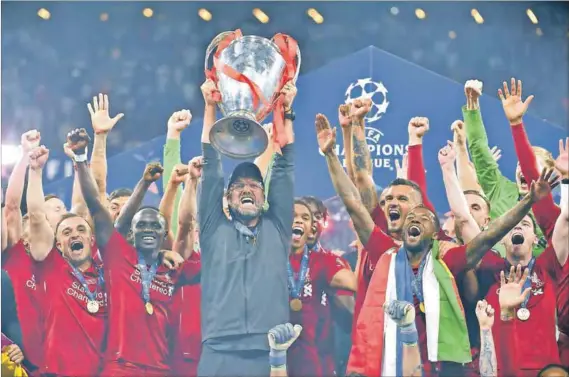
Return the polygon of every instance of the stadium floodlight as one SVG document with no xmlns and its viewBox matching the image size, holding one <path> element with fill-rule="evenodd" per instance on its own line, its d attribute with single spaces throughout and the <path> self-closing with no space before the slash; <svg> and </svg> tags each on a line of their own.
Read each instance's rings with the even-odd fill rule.
<svg viewBox="0 0 569 377">
<path fill-rule="evenodd" d="M 13 165 L 18 162 L 22 155 L 22 151 L 21 146 L 4 144 L 1 147 L 1 162 L 2 166 L 9 166 Z"/>
</svg>

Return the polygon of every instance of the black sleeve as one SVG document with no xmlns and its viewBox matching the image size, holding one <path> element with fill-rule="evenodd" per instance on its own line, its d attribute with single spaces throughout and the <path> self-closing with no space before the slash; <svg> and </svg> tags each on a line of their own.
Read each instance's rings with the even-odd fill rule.
<svg viewBox="0 0 569 377">
<path fill-rule="evenodd" d="M 10 278 L 8 274 L 5 270 L 2 270 L 1 291 L 1 314 L 2 318 L 1 325 L 1 330 L 3 334 L 9 338 L 15 343 L 22 347 L 22 337 L 20 324 L 17 315 L 16 303 L 13 286 Z"/>
</svg>

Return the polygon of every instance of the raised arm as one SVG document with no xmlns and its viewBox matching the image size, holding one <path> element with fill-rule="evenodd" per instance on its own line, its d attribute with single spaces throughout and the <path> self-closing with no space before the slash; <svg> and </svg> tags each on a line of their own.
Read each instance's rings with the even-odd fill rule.
<svg viewBox="0 0 569 377">
<path fill-rule="evenodd" d="M 72 191 L 71 212 L 80 216 L 87 220 L 89 224 L 93 224 L 86 204 L 82 194 L 78 176 L 77 172 L 74 175 Z M 63 146 L 64 152 L 72 161 L 75 161 L 75 156 L 74 152 L 70 148 L 66 142 Z M 74 169 L 77 169 L 75 162 L 74 164 Z"/>
<path fill-rule="evenodd" d="M 27 201 L 29 221 L 29 248 L 32 258 L 37 261 L 42 261 L 48 256 L 52 249 L 54 244 L 54 232 L 49 223 L 46 216 L 42 177 L 43 169 L 47 161 L 49 155 L 49 151 L 44 145 L 33 149 L 29 155 L 29 166 L 27 196 Z"/>
<path fill-rule="evenodd" d="M 269 205 L 268 211 L 275 220 L 279 223 L 282 230 L 283 237 L 288 241 L 292 235 L 292 229 L 294 198 L 294 141 L 293 120 L 285 118 L 284 126 L 287 143 L 281 148 L 282 154 L 277 153 L 275 157 L 268 188 L 267 201 Z M 291 81 L 284 86 L 282 93 L 284 100 L 283 102 L 284 112 L 290 111 L 292 104 L 297 92 L 295 85 Z"/>
<path fill-rule="evenodd" d="M 379 205 L 375 184 L 373 177 L 372 163 L 365 135 L 365 115 L 369 112 L 372 103 L 370 99 L 355 99 L 351 105 L 350 110 L 350 116 L 352 132 L 352 164 L 356 187 L 359 191 L 361 201 L 370 215 Z"/>
<path fill-rule="evenodd" d="M 202 170 L 203 160 L 200 156 L 192 159 L 188 164 L 189 173 L 186 178 L 185 188 L 179 204 L 178 232 L 173 250 L 179 253 L 184 259 L 188 259 L 194 251 L 194 245 L 196 240 L 197 214 L 197 186 Z"/>
<path fill-rule="evenodd" d="M 497 243 L 527 215 L 533 204 L 550 194 L 551 188 L 556 186 L 555 179 L 556 177 L 552 175 L 553 171 L 548 171 L 544 170 L 540 178 L 537 182 L 532 182 L 529 193 L 510 210 L 491 223 L 489 227 L 483 231 L 467 245 L 466 251 L 467 255 L 467 268 L 474 268 L 483 257 L 487 251 Z"/>
<path fill-rule="evenodd" d="M 433 211 L 435 211 L 434 207 L 428 198 L 427 191 L 426 171 L 425 170 L 422 144 L 424 136 L 429 131 L 429 122 L 428 118 L 422 117 L 414 117 L 409 121 L 408 128 L 409 139 L 408 144 L 408 179 L 416 183 L 421 188 L 424 205 Z"/>
<path fill-rule="evenodd" d="M 480 345 L 479 368 L 481 377 L 498 377 L 497 370 L 498 369 L 496 353 L 492 331 L 495 315 L 494 317 L 495 312 L 491 305 L 490 305 L 484 300 L 478 302 L 476 308 L 476 316 L 477 316 L 480 328 Z"/>
<path fill-rule="evenodd" d="M 112 130 L 118 121 L 123 118 L 124 114 L 120 113 L 113 118 L 109 116 L 110 103 L 107 95 L 100 94 L 93 97 L 93 103 L 88 103 L 87 105 L 91 118 L 92 126 L 95 134 L 91 159 L 91 170 L 98 189 L 100 201 L 106 206 L 107 204 L 107 181 L 107 165 L 106 146 L 108 133 Z"/>
<path fill-rule="evenodd" d="M 36 130 L 32 130 L 25 133 L 21 136 L 21 140 L 22 156 L 11 173 L 6 191 L 4 211 L 5 220 L 8 225 L 6 229 L 7 233 L 6 236 L 7 248 L 13 245 L 19 241 L 22 235 L 22 220 L 21 205 L 25 182 L 25 177 L 29 162 L 29 154 L 31 150 L 39 146 L 40 138 L 40 133 Z"/>
<path fill-rule="evenodd" d="M 168 129 L 167 133 L 166 142 L 164 146 L 163 157 L 164 174 L 162 182 L 164 193 L 167 190 L 171 175 L 175 166 L 181 163 L 181 134 L 187 127 L 190 123 L 192 118 L 189 110 L 182 110 L 173 113 L 169 119 L 167 125 Z M 169 222 L 171 230 L 168 236 L 176 237 L 178 225 L 178 207 L 182 193 L 181 187 L 178 187 L 173 201 L 173 210 L 171 215 L 172 221 Z M 165 213 L 161 210 L 163 214 Z"/>
<path fill-rule="evenodd" d="M 451 126 L 451 130 L 453 133 L 453 140 L 456 150 L 456 165 L 458 178 L 462 191 L 473 190 L 482 192 L 482 188 L 478 182 L 474 165 L 471 161 L 470 158 L 467 145 L 465 127 L 464 123 L 460 120 L 455 120 Z"/>
<path fill-rule="evenodd" d="M 345 156 L 344 158 L 346 170 L 352 182 L 356 183 L 355 173 L 353 163 L 353 131 L 351 119 L 350 114 L 351 104 L 343 104 L 339 106 L 338 111 L 339 122 L 342 130 L 343 145 L 345 152 Z"/>
<path fill-rule="evenodd" d="M 201 139 L 202 145 L 203 165 L 200 194 L 198 198 L 198 212 L 200 228 L 200 234 L 208 233 L 213 234 L 217 229 L 218 223 L 226 217 L 223 212 L 224 178 L 220 154 L 210 145 L 209 134 L 216 120 L 216 101 L 219 100 L 219 93 L 216 88 L 214 83 L 209 79 L 200 87 L 205 101 L 205 106 Z"/>
<path fill-rule="evenodd" d="M 264 179 L 266 184 L 268 179 L 270 182 L 270 173 L 272 169 L 274 162 L 275 157 L 276 159 L 275 153 L 282 154 L 278 145 L 273 139 L 273 125 L 271 123 L 263 125 L 263 127 L 267 133 L 268 139 L 269 141 L 266 149 L 260 156 L 256 158 L 254 162 L 259 168 Z"/>
<path fill-rule="evenodd" d="M 76 173 L 78 177 L 83 196 L 93 220 L 95 228 L 95 235 L 96 241 L 99 247 L 104 249 L 114 230 L 110 213 L 107 210 L 105 205 L 101 202 L 99 192 L 97 186 L 87 162 L 87 148 L 90 138 L 85 129 L 78 129 L 69 133 L 67 137 L 67 145 L 73 151 L 75 162 L 77 169 Z"/>
<path fill-rule="evenodd" d="M 326 117 L 321 114 L 317 114 L 315 123 L 319 147 L 324 154 L 326 158 L 331 179 L 336 192 L 344 204 L 351 218 L 360 241 L 366 246 L 374 229 L 374 223 L 369 212 L 362 202 L 358 190 L 349 178 L 343 168 L 334 149 L 336 141 L 336 128 L 332 129 Z"/>
<path fill-rule="evenodd" d="M 163 171 L 163 169 L 159 162 L 152 162 L 147 164 L 144 171 L 143 176 L 136 186 L 132 194 L 123 208 L 114 225 L 118 232 L 125 236 L 129 232 L 134 216 L 141 206 L 144 198 L 151 184 L 161 178 Z"/>
<path fill-rule="evenodd" d="M 173 216 L 177 197 L 177 193 L 181 190 L 181 185 L 185 180 L 188 173 L 188 166 L 181 164 L 176 164 L 169 175 L 169 179 L 167 184 L 159 206 L 160 213 L 164 216 L 170 229 L 167 236 L 162 245 L 163 249 L 172 250 L 176 237 L 173 233 L 173 229 L 178 229 L 178 218 Z M 173 222 L 176 222 L 175 227 L 174 226 Z"/>
<path fill-rule="evenodd" d="M 456 174 L 454 165 L 456 157 L 456 151 L 453 143 L 449 141 L 446 147 L 442 148 L 439 152 L 438 158 L 441 166 L 446 195 L 449 202 L 450 208 L 454 216 L 455 224 L 460 228 L 460 234 L 464 244 L 468 243 L 476 237 L 481 232 L 480 228 L 471 214 L 469 208 L 468 203 L 460 185 Z"/>
<path fill-rule="evenodd" d="M 561 209 L 561 213 L 557 219 L 553 232 L 552 239 L 552 244 L 556 253 L 559 263 L 563 266 L 567 260 L 569 253 L 569 175 L 564 175 L 561 187 L 561 201 L 560 205 Z"/>
</svg>

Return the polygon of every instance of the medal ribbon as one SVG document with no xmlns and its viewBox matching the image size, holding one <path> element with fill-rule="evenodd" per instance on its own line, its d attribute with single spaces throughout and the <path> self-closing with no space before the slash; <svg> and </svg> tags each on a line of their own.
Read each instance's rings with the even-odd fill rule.
<svg viewBox="0 0 569 377">
<path fill-rule="evenodd" d="M 287 269 L 289 290 L 292 298 L 296 299 L 299 298 L 301 289 L 304 285 L 306 279 L 308 267 L 309 257 L 309 250 L 307 246 L 305 246 L 301 263 L 298 282 L 295 282 L 294 275 L 290 261 L 290 259 L 287 263 Z"/>
<path fill-rule="evenodd" d="M 94 292 L 91 292 L 89 288 L 85 278 L 82 272 L 70 263 L 69 264 L 72 270 L 72 273 L 76 279 L 80 282 L 90 302 L 91 301 L 96 301 L 96 294 L 99 288 L 104 285 L 104 279 L 103 272 L 102 268 L 97 266 L 95 267 L 97 271 L 98 275 L 98 279 L 97 286 Z"/>
<path fill-rule="evenodd" d="M 150 302 L 150 285 L 153 279 L 156 275 L 158 266 L 158 262 L 155 262 L 148 268 L 143 255 L 139 253 L 138 258 L 138 266 L 141 274 L 142 286 L 142 297 L 145 303 L 146 304 Z"/>
<path fill-rule="evenodd" d="M 423 291 L 423 283 L 422 279 L 424 270 L 426 264 L 427 256 L 430 252 L 424 255 L 420 263 L 418 271 L 416 275 L 411 271 L 413 276 L 412 287 L 413 293 L 417 298 L 420 304 L 424 302 Z"/>
<path fill-rule="evenodd" d="M 529 271 L 528 276 L 525 281 L 522 287 L 521 292 L 523 292 L 528 288 L 530 288 L 532 283 L 531 278 L 531 276 L 535 262 L 535 257 L 532 257 L 532 258 L 528 264 L 527 268 Z M 526 308 L 528 302 L 531 295 L 531 291 L 528 295 L 524 300 L 521 305 L 521 308 Z"/>
</svg>

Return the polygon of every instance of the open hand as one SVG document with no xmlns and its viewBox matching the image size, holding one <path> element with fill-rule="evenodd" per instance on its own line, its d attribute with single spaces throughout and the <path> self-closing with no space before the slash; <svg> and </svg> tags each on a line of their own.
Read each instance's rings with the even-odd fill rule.
<svg viewBox="0 0 569 377">
<path fill-rule="evenodd" d="M 28 166 L 33 170 L 38 170 L 43 169 L 48 159 L 49 155 L 49 150 L 44 145 L 37 147 L 30 151 L 28 156 L 30 161 Z"/>
<path fill-rule="evenodd" d="M 297 93 L 297 89 L 293 80 L 290 80 L 290 81 L 286 83 L 280 93 L 283 97 L 283 102 L 284 110 L 286 111 L 290 109 L 295 98 Z"/>
<path fill-rule="evenodd" d="M 39 145 L 41 138 L 40 132 L 34 129 L 26 132 L 21 136 L 21 141 L 22 151 L 24 155 L 27 155 L 33 149 L 39 146 L 40 144 Z"/>
<path fill-rule="evenodd" d="M 321 151 L 325 154 L 333 152 L 336 144 L 336 128 L 331 128 L 330 124 L 328 120 L 325 115 L 321 114 L 317 114 L 315 124 L 317 135 L 318 144 Z"/>
<path fill-rule="evenodd" d="M 190 179 L 197 179 L 201 177 L 203 165 L 203 157 L 201 156 L 197 156 L 190 160 L 188 164 L 189 170 L 189 175 Z"/>
<path fill-rule="evenodd" d="M 20 347 L 16 344 L 12 344 L 4 347 L 3 346 L 2 352 L 5 352 L 10 360 L 11 361 L 16 364 L 21 364 L 24 360 L 24 356 L 22 351 Z"/>
<path fill-rule="evenodd" d="M 221 99 L 221 95 L 215 84 L 212 80 L 208 79 L 202 84 L 201 89 L 205 102 L 207 106 L 215 106 Z"/>
<path fill-rule="evenodd" d="M 454 163 L 456 159 L 456 152 L 454 146 L 454 145 L 451 141 L 447 141 L 447 146 L 446 146 L 441 149 L 440 150 L 438 154 L 438 159 L 441 166 L 447 166 L 450 164 L 454 164 Z"/>
<path fill-rule="evenodd" d="M 560 173 L 562 179 L 569 179 L 569 136 L 565 141 L 565 146 L 563 143 L 563 139 L 559 140 L 559 154 L 555 162 L 555 167 Z"/>
<path fill-rule="evenodd" d="M 108 95 L 104 95 L 100 93 L 98 96 L 93 96 L 93 104 L 89 103 L 87 105 L 91 118 L 92 126 L 96 134 L 107 133 L 112 130 L 118 121 L 123 118 L 124 114 L 122 113 L 117 114 L 114 118 L 110 118 L 109 111 L 110 107 L 109 102 Z"/>
<path fill-rule="evenodd" d="M 502 151 L 496 146 L 495 146 L 491 148 L 490 151 L 495 162 L 497 162 L 501 159 L 502 155 L 501 156 Z"/>
<path fill-rule="evenodd" d="M 67 147 L 76 155 L 81 155 L 85 153 L 88 145 L 91 139 L 87 132 L 84 128 L 80 128 L 82 129 L 77 129 L 73 130 L 67 134 Z"/>
<path fill-rule="evenodd" d="M 429 130 L 429 119 L 425 117 L 413 117 L 409 122 L 408 127 L 408 131 L 410 138 L 416 138 L 421 139 Z"/>
<path fill-rule="evenodd" d="M 475 311 L 479 324 L 481 330 L 487 329 L 491 329 L 494 323 L 494 314 L 495 312 L 492 306 L 487 303 L 486 300 L 478 301 Z"/>
<path fill-rule="evenodd" d="M 560 183 L 557 176 L 553 174 L 555 169 L 550 169 L 544 168 L 541 173 L 540 177 L 538 181 L 532 181 L 530 186 L 529 195 L 531 195 L 532 201 L 534 203 L 546 197 L 551 191 L 554 188 Z"/>
<path fill-rule="evenodd" d="M 478 80 L 468 80 L 465 84 L 465 94 L 467 102 L 467 110 L 477 110 L 479 107 L 479 97 L 481 96 L 483 87 L 483 83 Z"/>
<path fill-rule="evenodd" d="M 186 110 L 175 111 L 170 117 L 168 121 L 168 131 L 177 133 L 178 134 L 182 132 L 190 123 L 192 119 L 192 115 L 190 110 L 184 109 Z"/>
<path fill-rule="evenodd" d="M 506 81 L 503 82 L 503 89 L 498 89 L 498 95 L 502 103 L 505 114 L 511 125 L 516 125 L 522 123 L 522 119 L 534 97 L 532 94 L 524 101 L 522 101 L 522 80 L 517 80 L 517 87 L 515 78 L 511 78 L 510 89 L 509 91 Z"/>
<path fill-rule="evenodd" d="M 185 181 L 189 171 L 189 167 L 183 164 L 176 164 L 173 169 L 170 178 L 171 183 L 175 185 L 179 185 L 183 183 Z"/>
<path fill-rule="evenodd" d="M 526 267 L 522 275 L 522 270 L 521 265 L 518 265 L 516 269 L 512 266 L 508 275 L 506 278 L 504 271 L 501 271 L 500 275 L 500 279 L 499 302 L 501 311 L 510 311 L 522 304 L 531 292 L 531 286 L 522 291 L 523 286 L 528 277 L 529 271 Z"/>
<path fill-rule="evenodd" d="M 302 331 L 302 326 L 298 325 L 293 325 L 289 323 L 285 324 L 278 325 L 269 330 L 268 335 L 269 344 L 271 349 L 281 351 L 286 351 L 294 342 L 298 338 Z"/>
<path fill-rule="evenodd" d="M 151 183 L 156 181 L 161 178 L 163 172 L 163 168 L 159 162 L 152 162 L 147 164 L 145 168 L 143 177 L 144 181 L 149 182 Z"/>
</svg>

